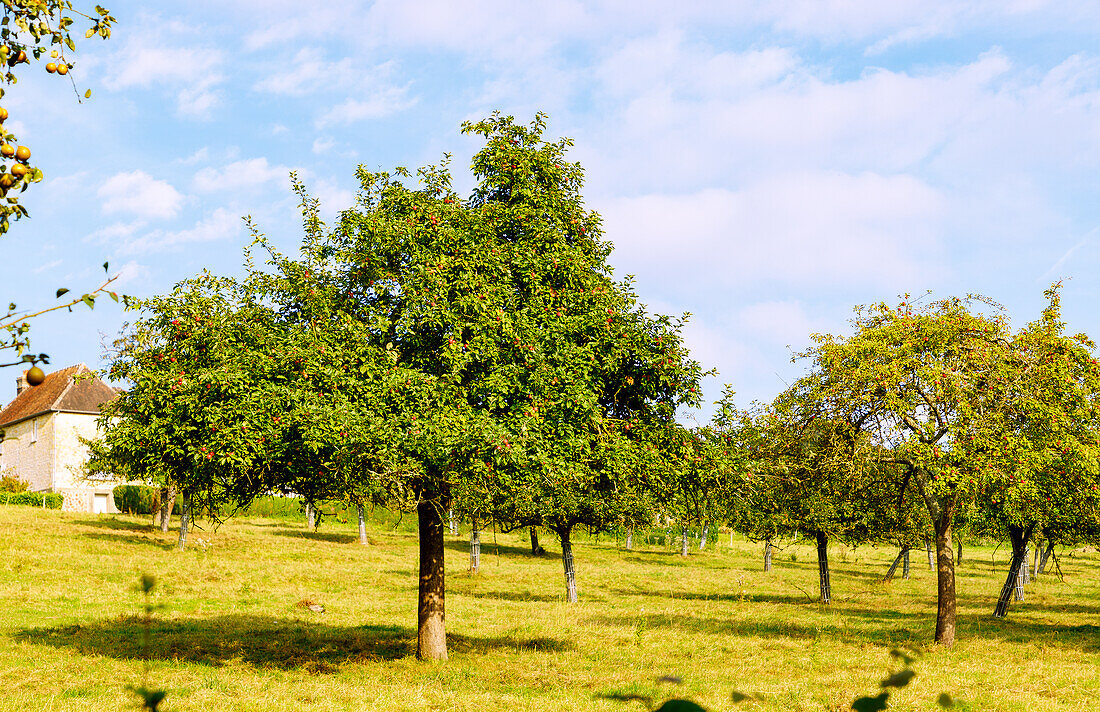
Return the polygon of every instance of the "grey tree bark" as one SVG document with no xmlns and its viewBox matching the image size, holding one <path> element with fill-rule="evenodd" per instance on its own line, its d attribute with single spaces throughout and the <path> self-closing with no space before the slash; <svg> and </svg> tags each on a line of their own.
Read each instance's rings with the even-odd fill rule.
<svg viewBox="0 0 1100 712">
<path fill-rule="evenodd" d="M 935 568 L 935 561 L 931 544 L 930 540 L 926 539 L 925 541 L 925 545 L 928 561 L 928 568 L 931 570 Z"/>
<path fill-rule="evenodd" d="M 828 538 L 823 532 L 816 532 L 816 539 L 819 570 L 820 602 L 824 604 L 829 604 L 831 600 L 831 589 L 828 556 Z"/>
<path fill-rule="evenodd" d="M 910 552 L 908 548 L 903 551 L 903 580 L 910 580 Z"/>
<path fill-rule="evenodd" d="M 457 525 L 456 521 L 454 517 L 453 508 L 449 508 L 448 512 L 449 524 L 449 530 L 451 535 L 453 536 L 457 535 Z"/>
<path fill-rule="evenodd" d="M 469 569 L 471 573 L 478 573 L 480 565 L 480 532 L 477 526 L 476 522 L 472 522 L 470 556 L 470 562 Z"/>
<path fill-rule="evenodd" d="M 699 550 L 705 550 L 707 544 L 707 540 L 709 531 L 709 525 L 704 525 L 702 528 L 700 540 L 699 545 Z"/>
<path fill-rule="evenodd" d="M 689 555 L 689 542 L 688 529 L 685 527 L 682 528 L 681 547 L 681 556 L 686 557 Z"/>
<path fill-rule="evenodd" d="M 177 547 L 181 551 L 185 550 L 190 523 L 191 512 L 190 497 L 186 492 L 183 497 L 183 501 L 181 507 L 179 535 Z"/>
<path fill-rule="evenodd" d="M 1039 563 L 1039 573 L 1045 573 L 1046 567 L 1049 559 L 1053 551 L 1054 546 L 1053 542 L 1049 542 L 1044 550 Z"/>
<path fill-rule="evenodd" d="M 764 555 L 764 571 L 771 571 L 772 567 L 772 561 L 773 545 L 772 538 L 768 537 L 765 542 Z"/>
<path fill-rule="evenodd" d="M 1021 527 L 1017 525 L 1009 525 L 1008 530 L 1012 548 L 1012 556 L 1006 578 L 994 610 L 994 616 L 998 618 L 1004 618 L 1007 614 L 1011 599 L 1015 596 L 1019 600 L 1023 600 L 1023 583 L 1021 575 L 1021 568 L 1026 568 L 1026 559 L 1027 543 L 1032 533 L 1032 527 Z"/>
<path fill-rule="evenodd" d="M 567 602 L 574 603 L 577 601 L 577 595 L 574 559 L 571 543 L 570 534 L 570 530 L 566 528 L 558 529 L 558 533 L 562 547 L 562 559 L 565 578 L 566 582 Z"/>
<path fill-rule="evenodd" d="M 533 556 L 539 556 L 543 551 L 539 543 L 537 528 L 532 525 L 529 529 L 529 534 L 532 553 Z"/>
<path fill-rule="evenodd" d="M 307 521 L 307 530 L 313 532 L 316 528 L 316 521 L 314 508 L 312 503 L 306 502 L 305 509 Z"/>
<path fill-rule="evenodd" d="M 633 531 L 633 527 L 628 527 L 626 531 L 625 548 L 628 551 L 632 550 Z"/>
<path fill-rule="evenodd" d="M 883 580 L 885 582 L 889 582 L 893 580 L 896 570 L 903 560 L 906 550 L 901 548 L 891 564 Z"/>
<path fill-rule="evenodd" d="M 360 503 L 357 506 L 359 541 L 360 545 L 368 545 L 368 540 L 366 532 L 364 505 Z"/>
</svg>

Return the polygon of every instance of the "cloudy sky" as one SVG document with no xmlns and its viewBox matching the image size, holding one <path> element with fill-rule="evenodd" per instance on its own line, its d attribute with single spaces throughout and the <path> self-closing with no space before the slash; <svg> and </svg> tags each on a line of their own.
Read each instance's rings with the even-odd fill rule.
<svg viewBox="0 0 1100 712">
<path fill-rule="evenodd" d="M 459 124 L 499 110 L 527 122 L 537 110 L 549 113 L 549 136 L 570 136 L 587 175 L 586 204 L 602 215 L 618 275 L 636 275 L 636 289 L 653 312 L 693 314 L 685 334 L 697 359 L 720 374 L 706 383 L 709 400 L 731 382 L 741 403 L 771 397 L 802 369 L 789 360 L 814 331 L 844 331 L 853 305 L 931 291 L 940 296 L 979 292 L 1005 304 L 1017 325 L 1037 315 L 1045 286 L 1062 278 L 1069 328 L 1100 335 L 1100 4 L 1088 0 L 979 0 L 973 1 L 787 0 L 676 3 L 412 0 L 348 1 L 233 0 L 157 3 L 105 2 L 119 22 L 110 42 L 84 41 L 72 77 L 94 96 L 80 104 L 70 82 L 34 67 L 4 99 L 10 123 L 48 178 L 24 198 L 32 214 L 1 239 L 3 295 L 27 308 L 51 304 L 56 288 L 94 289 L 107 260 L 122 292 L 143 296 L 161 292 L 202 269 L 237 275 L 247 234 L 241 218 L 248 214 L 278 244 L 292 250 L 302 233 L 287 174 L 295 169 L 331 215 L 353 202 L 356 165 L 377 169 L 433 163 L 450 151 L 458 185 L 469 188 L 468 161 L 478 143 L 459 134 Z M 106 348 L 128 315 L 106 303 L 36 321 L 33 347 L 51 354 L 53 367 L 106 364 Z M 15 369 L 7 369 L 0 396 L 14 396 Z"/>
</svg>

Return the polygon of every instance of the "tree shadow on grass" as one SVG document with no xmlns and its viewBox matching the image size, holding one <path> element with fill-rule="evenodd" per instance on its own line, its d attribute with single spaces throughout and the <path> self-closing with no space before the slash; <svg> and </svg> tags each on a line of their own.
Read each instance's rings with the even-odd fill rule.
<svg viewBox="0 0 1100 712">
<path fill-rule="evenodd" d="M 176 547 L 176 542 L 157 538 L 152 534 L 145 536 L 138 536 L 131 534 L 120 534 L 96 532 L 81 534 L 82 538 L 109 542 L 111 543 L 134 544 L 153 547 L 162 550 L 170 550 Z"/>
<path fill-rule="evenodd" d="M 761 617 L 734 619 L 663 613 L 591 617 L 589 621 L 598 625 L 633 628 L 643 630 L 676 628 L 694 632 L 736 636 L 777 637 L 800 640 L 824 637 L 854 645 L 931 646 L 935 627 L 935 609 L 933 605 L 927 612 L 910 612 L 879 608 L 859 608 L 835 605 L 820 610 L 824 616 L 814 619 L 785 615 L 773 618 Z M 986 640 L 1009 644 L 1056 646 L 1091 653 L 1100 652 L 1100 625 L 1066 626 L 1025 618 L 994 619 L 989 613 L 981 615 L 960 615 L 957 626 L 959 640 Z"/>
<path fill-rule="evenodd" d="M 299 529 L 289 529 L 285 528 L 271 532 L 278 536 L 342 544 L 358 543 L 358 535 L 354 534 L 331 532 L 312 532 Z"/>
<path fill-rule="evenodd" d="M 543 594 L 523 593 L 500 591 L 486 591 L 482 592 L 468 591 L 457 591 L 453 593 L 466 597 L 490 600 L 501 600 L 514 602 L 551 603 L 559 603 L 563 600 L 564 596 L 551 596 Z"/>
<path fill-rule="evenodd" d="M 243 662 L 260 668 L 301 669 L 316 674 L 333 673 L 344 665 L 405 658 L 415 656 L 416 632 L 413 628 L 389 625 L 333 626 L 318 622 L 249 615 L 228 615 L 207 619 L 154 620 L 150 627 L 149 660 L 178 661 L 219 666 L 231 661 Z M 55 627 L 21 629 L 11 636 L 17 641 L 73 650 L 81 654 L 140 661 L 145 657 L 143 619 L 138 615 L 84 624 Z M 556 652 L 572 649 L 572 643 L 547 637 L 526 637 L 507 634 L 495 637 L 478 637 L 448 634 L 449 653 L 487 654 L 496 651 L 535 651 Z"/>
<path fill-rule="evenodd" d="M 533 556 L 529 546 L 499 545 L 489 540 L 481 539 L 481 554 L 508 556 L 518 556 L 523 558 L 535 560 L 560 558 L 560 553 L 554 554 L 548 552 L 541 556 Z M 470 544 L 468 540 L 451 540 L 444 543 L 446 550 L 458 552 L 469 555 L 470 549 Z"/>
<path fill-rule="evenodd" d="M 94 528 L 149 533 L 157 530 L 153 524 L 149 523 L 141 523 L 104 517 L 105 518 L 95 518 L 74 520 L 73 524 Z"/>
</svg>

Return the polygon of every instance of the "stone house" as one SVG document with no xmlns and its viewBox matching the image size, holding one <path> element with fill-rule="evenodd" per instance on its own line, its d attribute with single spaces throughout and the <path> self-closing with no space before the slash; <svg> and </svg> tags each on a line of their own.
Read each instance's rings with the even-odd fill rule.
<svg viewBox="0 0 1100 712">
<path fill-rule="evenodd" d="M 78 438 L 96 438 L 100 405 L 117 397 L 117 391 L 97 377 L 84 363 L 48 374 L 41 385 L 30 387 L 26 380 L 26 370 L 17 380 L 17 396 L 0 413 L 0 472 L 17 477 L 29 483 L 31 492 L 60 492 L 64 497 L 62 510 L 100 513 L 117 512 L 113 499 L 114 479 L 87 479 L 81 469 L 87 457 L 87 449 Z M 78 374 L 85 374 L 84 379 L 74 379 Z"/>
</svg>

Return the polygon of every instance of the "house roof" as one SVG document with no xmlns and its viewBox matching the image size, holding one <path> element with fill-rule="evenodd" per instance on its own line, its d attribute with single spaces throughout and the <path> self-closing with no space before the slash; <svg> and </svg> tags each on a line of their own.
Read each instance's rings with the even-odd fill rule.
<svg viewBox="0 0 1100 712">
<path fill-rule="evenodd" d="M 0 412 L 0 428 L 47 412 L 67 412 L 100 415 L 100 405 L 117 397 L 117 391 L 96 377 L 74 381 L 74 376 L 84 373 L 89 374 L 95 373 L 82 363 L 77 365 L 49 373 L 41 385 L 26 388 Z"/>
</svg>

